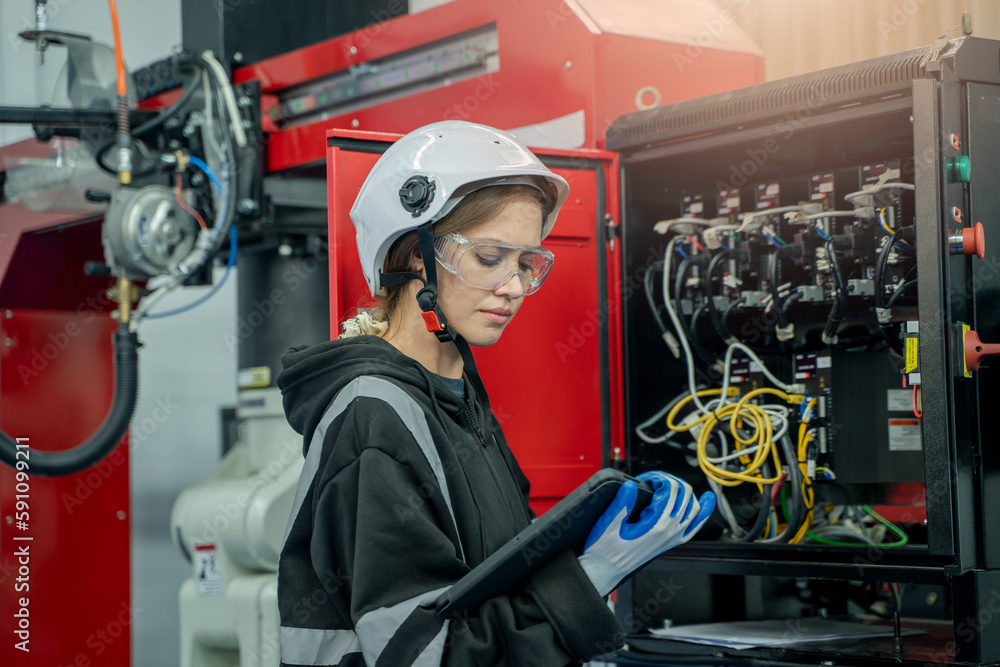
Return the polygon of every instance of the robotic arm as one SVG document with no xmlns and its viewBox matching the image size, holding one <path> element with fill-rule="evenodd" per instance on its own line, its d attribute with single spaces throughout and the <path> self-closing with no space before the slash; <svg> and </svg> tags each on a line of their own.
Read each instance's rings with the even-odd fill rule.
<svg viewBox="0 0 1000 667">
<path fill-rule="evenodd" d="M 115 389 L 110 410 L 97 432 L 85 442 L 59 452 L 32 452 L 31 473 L 52 476 L 75 474 L 92 466 L 113 451 L 127 431 L 135 407 L 138 389 L 138 326 L 164 295 L 183 285 L 200 281 L 227 239 L 235 249 L 236 201 L 253 197 L 255 173 L 236 173 L 248 144 L 244 124 L 252 112 L 249 105 L 239 106 L 223 67 L 210 53 L 177 55 L 167 61 L 176 79 L 183 81 L 184 92 L 174 105 L 158 113 L 129 110 L 129 98 L 135 95 L 123 63 L 113 1 L 112 9 L 117 45 L 115 52 L 117 81 L 98 81 L 93 64 L 99 57 L 111 58 L 109 49 L 92 44 L 89 37 L 47 31 L 46 0 L 36 0 L 36 29 L 21 36 L 35 42 L 41 55 L 49 45 L 66 46 L 69 53 L 67 87 L 74 109 L 0 107 L 0 122 L 32 123 L 40 140 L 63 134 L 80 138 L 100 169 L 117 175 L 120 186 L 112 192 L 87 191 L 88 200 L 108 203 L 102 230 L 105 263 L 88 263 L 87 273 L 117 278 L 112 292 L 117 304 L 118 331 L 113 335 L 115 355 Z M 0 431 L 0 462 L 15 468 L 17 445 L 12 438 Z M 113 96 L 117 97 L 118 112 L 111 111 Z M 106 163 L 113 154 L 115 167 Z M 230 267 L 236 255 L 230 251 Z"/>
</svg>

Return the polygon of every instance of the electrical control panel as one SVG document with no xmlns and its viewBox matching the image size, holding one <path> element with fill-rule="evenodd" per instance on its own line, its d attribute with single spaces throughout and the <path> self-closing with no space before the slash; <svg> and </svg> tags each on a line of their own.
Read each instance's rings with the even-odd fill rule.
<svg viewBox="0 0 1000 667">
<path fill-rule="evenodd" d="M 1000 272 L 990 268 L 993 220 L 1000 212 L 1000 194 L 991 181 L 1000 161 L 1000 43 L 966 36 L 916 50 L 621 117 L 608 133 L 608 147 L 620 152 L 622 171 L 622 282 L 632 286 L 623 303 L 626 413 L 629 471 L 666 470 L 718 495 L 718 510 L 693 543 L 665 555 L 656 567 L 671 572 L 798 577 L 796 599 L 807 615 L 846 611 L 852 580 L 897 593 L 903 583 L 934 582 L 948 598 L 954 662 L 976 664 L 1000 660 L 1000 649 L 983 636 L 959 642 L 961 620 L 978 612 L 977 601 L 1000 574 L 1000 533 L 986 517 L 1000 508 L 996 427 L 986 407 L 999 397 L 987 356 L 1000 333 Z M 817 582 L 841 581 L 839 603 Z"/>
</svg>

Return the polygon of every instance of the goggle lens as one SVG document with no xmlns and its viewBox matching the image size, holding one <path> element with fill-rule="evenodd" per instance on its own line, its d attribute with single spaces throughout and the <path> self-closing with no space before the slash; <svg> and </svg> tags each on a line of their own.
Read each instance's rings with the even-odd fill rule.
<svg viewBox="0 0 1000 667">
<path fill-rule="evenodd" d="M 514 276 L 518 276 L 525 294 L 531 294 L 539 289 L 550 271 L 554 261 L 554 255 L 547 249 L 540 246 L 527 246 L 466 239 L 458 234 L 446 234 L 435 240 L 436 257 L 442 266 L 475 288 L 493 291 L 504 285 Z"/>
</svg>

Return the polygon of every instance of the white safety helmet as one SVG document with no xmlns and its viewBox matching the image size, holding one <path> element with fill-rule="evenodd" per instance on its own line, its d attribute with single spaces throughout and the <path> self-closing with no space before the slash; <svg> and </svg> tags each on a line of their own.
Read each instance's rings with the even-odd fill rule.
<svg viewBox="0 0 1000 667">
<path fill-rule="evenodd" d="M 366 179 L 350 212 L 356 231 L 356 240 L 363 270 L 372 295 L 385 295 L 380 276 L 390 248 L 399 237 L 425 223 L 440 220 L 453 210 L 463 197 L 484 187 L 509 184 L 535 184 L 523 177 L 534 176 L 545 178 L 554 188 L 556 203 L 543 225 L 541 237 L 545 238 L 553 227 L 559 210 L 568 195 L 569 188 L 565 179 L 553 173 L 513 135 L 493 128 L 463 121 L 442 121 L 414 130 L 394 143 L 378 161 Z"/>
</svg>

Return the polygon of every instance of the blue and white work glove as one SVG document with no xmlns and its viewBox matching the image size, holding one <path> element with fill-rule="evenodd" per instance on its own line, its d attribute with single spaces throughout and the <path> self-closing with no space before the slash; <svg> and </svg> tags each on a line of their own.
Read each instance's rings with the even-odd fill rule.
<svg viewBox="0 0 1000 667">
<path fill-rule="evenodd" d="M 654 490 L 653 498 L 634 523 L 627 522 L 637 501 L 638 489 L 635 482 L 629 481 L 622 485 L 611 504 L 594 525 L 586 542 L 584 553 L 577 559 L 601 596 L 608 595 L 629 575 L 652 559 L 670 549 L 691 539 L 703 526 L 715 509 L 716 497 L 710 490 L 696 500 L 692 489 L 686 482 L 664 472 L 650 471 L 638 475 L 636 479 L 650 483 Z"/>
</svg>

